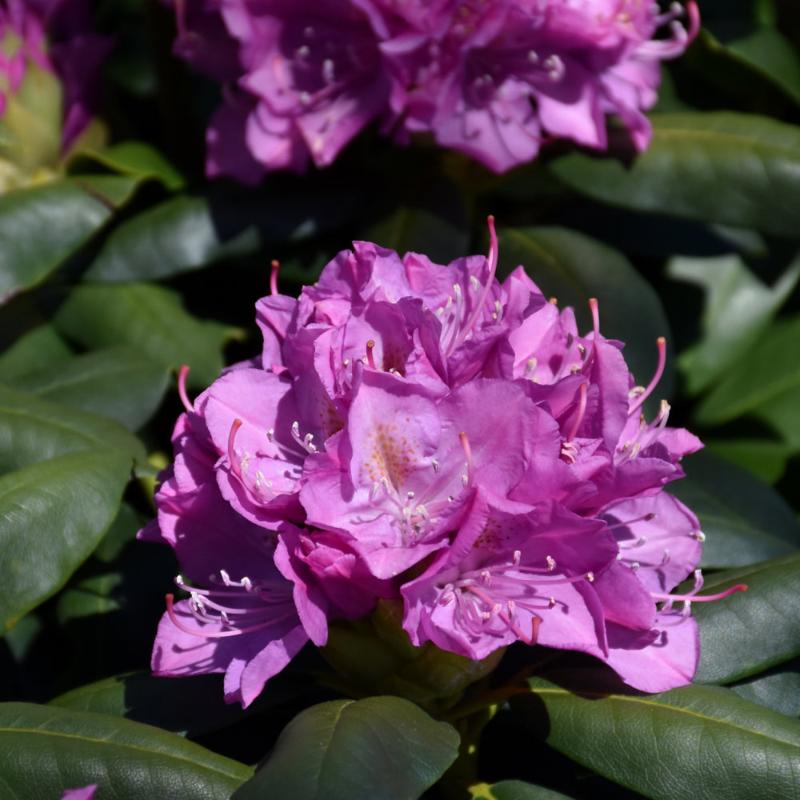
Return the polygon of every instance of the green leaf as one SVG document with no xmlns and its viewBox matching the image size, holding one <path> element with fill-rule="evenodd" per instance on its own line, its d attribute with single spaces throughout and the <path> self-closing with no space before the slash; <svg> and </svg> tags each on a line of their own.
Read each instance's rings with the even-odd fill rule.
<svg viewBox="0 0 800 800">
<path fill-rule="evenodd" d="M 766 483 L 773 484 L 779 480 L 785 471 L 788 460 L 796 453 L 798 448 L 789 444 L 763 439 L 743 439 L 721 440 L 704 439 L 706 446 L 713 452 L 747 470 L 755 476 Z"/>
<path fill-rule="evenodd" d="M 144 798 L 187 798 L 194 800 L 227 800 L 235 789 L 252 774 L 252 770 L 243 764 L 221 756 L 182 738 L 155 728 L 115 717 L 24 703 L 0 703 L 0 783 L 8 795 L 16 800 L 37 800 L 44 797 L 59 798 L 63 790 L 95 783 L 101 787 L 99 795 L 121 800 L 140 800 Z"/>
<path fill-rule="evenodd" d="M 206 198 L 181 196 L 169 200 L 136 216 L 119 226 L 107 239 L 100 253 L 87 273 L 88 279 L 105 282 L 118 282 L 147 279 L 159 279 L 208 266 L 224 258 L 245 255 L 256 251 L 260 245 L 257 232 L 252 226 L 227 238 L 217 229 L 212 216 L 212 210 Z"/>
<path fill-rule="evenodd" d="M 81 187 L 76 180 L 66 180 L 16 191 L 0 196 L 0 304 L 22 291 L 36 286 L 92 237 L 111 216 L 112 209 L 93 193 Z"/>
<path fill-rule="evenodd" d="M 402 255 L 408 252 L 423 253 L 436 263 L 445 263 L 465 255 L 469 250 L 469 233 L 466 223 L 461 220 L 457 222 L 446 219 L 433 211 L 425 208 L 401 207 L 388 217 L 372 227 L 364 238 L 381 246 L 395 250 Z"/>
<path fill-rule="evenodd" d="M 646 384 L 655 369 L 657 359 L 656 338 L 669 335 L 669 326 L 662 306 L 655 292 L 622 254 L 597 241 L 577 232 L 557 227 L 535 228 L 505 229 L 500 232 L 500 260 L 502 271 L 506 273 L 521 263 L 546 295 L 556 295 L 561 306 L 573 305 L 580 326 L 585 329 L 592 327 L 587 300 L 595 296 L 599 302 L 602 331 L 608 337 L 626 341 L 625 355 L 630 368 L 639 381 Z M 670 395 L 672 370 L 670 362 L 658 391 L 659 396 Z"/>
<path fill-rule="evenodd" d="M 131 468 L 125 457 L 107 450 L 69 454 L 36 464 L 0 477 L 0 633 L 5 632 L 26 613 L 61 588 L 76 569 L 92 552 L 115 517 Z"/>
<path fill-rule="evenodd" d="M 791 448 L 800 450 L 800 386 L 796 386 L 779 393 L 754 409 L 753 416 L 763 421 L 776 431 Z"/>
<path fill-rule="evenodd" d="M 146 521 L 134 508 L 124 502 L 120 507 L 117 515 L 112 524 L 93 554 L 94 558 L 105 564 L 109 564 L 115 561 L 129 544 L 134 542 L 138 531 L 143 527 Z"/>
<path fill-rule="evenodd" d="M 637 156 L 630 166 L 604 156 L 599 158 L 576 152 L 556 159 L 549 166 L 559 178 L 576 191 L 603 202 L 629 209 L 655 212 L 755 229 L 780 236 L 797 237 L 797 225 L 794 210 L 800 203 L 800 184 L 796 179 L 800 164 L 800 128 L 761 116 L 724 112 L 653 115 L 654 135 L 649 149 Z"/>
<path fill-rule="evenodd" d="M 141 141 L 125 141 L 102 150 L 79 151 L 71 161 L 73 165 L 78 160 L 89 159 L 113 171 L 132 176 L 140 180 L 154 179 L 162 182 L 168 190 L 178 190 L 184 185 L 184 179 L 171 163 L 158 151 L 150 145 Z"/>
<path fill-rule="evenodd" d="M 695 604 L 692 610 L 700 625 L 701 643 L 701 658 L 696 680 L 705 683 L 730 683 L 756 674 L 800 655 L 800 553 L 748 567 L 714 574 L 705 580 L 704 593 L 716 593 L 736 584 L 745 583 L 749 589 L 716 602 Z"/>
<path fill-rule="evenodd" d="M 800 104 L 800 59 L 795 48 L 775 27 L 763 27 L 748 36 L 726 43 L 727 50 L 745 64 L 755 69 L 774 83 L 796 102 Z"/>
<path fill-rule="evenodd" d="M 797 661 L 787 667 L 782 667 L 763 675 L 732 685 L 731 690 L 745 699 L 759 704 L 783 714 L 794 717 L 800 716 L 800 672 Z"/>
<path fill-rule="evenodd" d="M 245 718 L 277 707 L 309 691 L 308 684 L 293 683 L 286 673 L 270 679 L 261 696 L 247 709 L 224 702 L 221 675 L 192 676 L 182 679 L 178 687 L 174 679 L 154 677 L 148 673 L 135 672 L 101 680 L 72 690 L 52 700 L 50 704 L 66 708 L 123 717 L 162 728 L 182 735 L 197 736 L 224 728 Z"/>
<path fill-rule="evenodd" d="M 411 800 L 418 797 L 441 777 L 458 755 L 459 737 L 449 724 L 435 721 L 414 704 L 400 698 L 384 696 L 355 701 L 342 700 L 323 703 L 301 712 L 283 731 L 270 757 L 253 779 L 235 793 L 236 800 L 249 800 L 274 797 L 275 787 L 279 787 L 282 797 L 308 800 L 352 800 L 355 796 L 374 800 Z"/>
<path fill-rule="evenodd" d="M 190 384 L 196 387 L 205 387 L 217 377 L 222 368 L 222 350 L 225 342 L 235 334 L 234 330 L 219 323 L 199 320 L 184 310 L 179 293 L 149 283 L 116 285 L 81 285 L 74 289 L 55 317 L 55 324 L 62 333 L 89 348 L 129 345 L 164 367 L 176 368 L 185 363 L 191 367 Z"/>
<path fill-rule="evenodd" d="M 800 315 L 790 319 L 774 323 L 759 340 L 714 387 L 696 409 L 697 422 L 706 425 L 717 425 L 737 418 L 769 403 L 788 391 L 800 388 L 800 351 L 797 346 L 800 336 Z"/>
<path fill-rule="evenodd" d="M 470 787 L 473 800 L 571 800 L 567 796 L 549 789 L 540 786 L 513 780 L 508 780 L 491 785 L 485 784 L 480 784 Z"/>
<path fill-rule="evenodd" d="M 703 568 L 722 568 L 744 566 L 790 553 L 800 548 L 800 527 L 791 509 L 778 493 L 741 468 L 705 450 L 684 460 L 682 464 L 688 476 L 669 485 L 668 491 L 683 501 L 697 514 L 706 537 L 702 563 Z"/>
<path fill-rule="evenodd" d="M 42 324 L 26 333 L 14 342 L 0 357 L 0 382 L 11 383 L 19 377 L 33 370 L 40 369 L 53 365 L 72 356 L 72 351 L 50 324 Z"/>
<path fill-rule="evenodd" d="M 159 405 L 167 388 L 168 373 L 163 365 L 139 354 L 132 348 L 123 346 L 105 349 L 70 359 L 60 364 L 31 372 L 18 379 L 15 385 L 42 398 L 60 402 L 66 405 L 112 418 L 130 430 L 135 431 L 148 421 Z"/>
<path fill-rule="evenodd" d="M 791 294 L 800 277 L 800 258 L 795 262 L 771 289 L 754 277 L 740 257 L 731 255 L 705 259 L 674 258 L 668 266 L 668 274 L 675 279 L 693 283 L 706 291 L 706 303 L 703 316 L 703 335 L 699 342 L 681 354 L 679 364 L 686 377 L 687 390 L 694 395 L 710 386 L 736 366 L 737 361 L 759 338 L 777 312 Z"/>
<path fill-rule="evenodd" d="M 561 753 L 605 777 L 654 800 L 750 800 L 754 797 L 787 799 L 800 797 L 798 774 L 800 762 L 800 722 L 746 701 L 725 688 L 691 686 L 654 696 L 608 695 L 588 691 L 577 694 L 541 679 L 530 680 L 530 694 L 513 699 L 512 706 L 520 713 L 522 724 Z"/>
<path fill-rule="evenodd" d="M 129 464 L 131 459 L 145 461 L 146 455 L 142 443 L 113 420 L 40 399 L 34 395 L 14 390 L 0 385 L 0 472 L 11 470 L 61 455 L 86 450 L 101 450 L 112 449 L 127 459 Z"/>
</svg>

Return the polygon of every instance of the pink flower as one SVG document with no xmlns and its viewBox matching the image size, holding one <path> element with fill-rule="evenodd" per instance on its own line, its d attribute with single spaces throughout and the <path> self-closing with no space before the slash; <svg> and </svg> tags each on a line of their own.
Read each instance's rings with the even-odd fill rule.
<svg viewBox="0 0 800 800">
<path fill-rule="evenodd" d="M 245 182 L 257 182 L 266 171 L 278 169 L 304 170 L 310 159 L 318 166 L 327 166 L 366 125 L 379 119 L 382 131 L 405 143 L 415 133 L 431 133 L 442 146 L 462 151 L 498 173 L 534 159 L 545 140 L 562 137 L 601 151 L 607 147 L 606 118 L 618 116 L 639 151 L 648 145 L 652 129 L 644 113 L 656 103 L 661 61 L 681 54 L 699 29 L 699 15 L 694 0 L 661 14 L 656 4 L 620 0 L 544 1 L 520 0 L 438 0 L 407 2 L 392 0 L 326 0 L 312 3 L 296 0 L 183 0 L 176 2 L 180 29 L 175 51 L 204 72 L 226 83 L 226 98 L 208 130 L 208 173 L 231 175 Z M 668 38 L 659 37 L 665 27 L 671 32 Z"/>
<path fill-rule="evenodd" d="M 699 563 L 703 536 L 693 513 L 663 490 L 667 483 L 682 477 L 681 458 L 703 446 L 691 433 L 667 426 L 668 404 L 649 423 L 641 411 L 663 373 L 667 342 L 657 340 L 658 366 L 647 386 L 637 385 L 625 362 L 621 344 L 601 335 L 598 303 L 590 300 L 593 328 L 582 335 L 569 308 L 559 312 L 519 267 L 501 284 L 496 280 L 497 240 L 490 217 L 490 253 L 436 266 L 421 254 L 400 255 L 363 242 L 336 256 L 297 300 L 279 295 L 275 267 L 271 295 L 257 302 L 257 318 L 265 339 L 260 357 L 229 369 L 192 404 L 179 384 L 186 411 L 174 430 L 175 460 L 156 495 L 158 522 L 142 534 L 171 544 L 183 569 L 175 582 L 189 599 L 169 602 L 154 648 L 153 669 L 167 675 L 224 671 L 226 698 L 247 704 L 308 640 L 325 646 L 331 619 L 356 620 L 370 613 L 379 597 L 403 600 L 403 627 L 413 645 L 428 643 L 476 660 L 516 641 L 588 653 L 609 665 L 633 688 L 655 692 L 686 684 L 695 673 L 700 645 L 691 606 L 730 594 L 703 596 Z M 694 589 L 679 595 L 674 588 L 693 575 Z"/>
</svg>

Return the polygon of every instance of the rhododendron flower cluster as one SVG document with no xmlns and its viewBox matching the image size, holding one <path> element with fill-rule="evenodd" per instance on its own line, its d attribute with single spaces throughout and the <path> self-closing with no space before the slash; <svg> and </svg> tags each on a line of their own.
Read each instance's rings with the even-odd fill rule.
<svg viewBox="0 0 800 800">
<path fill-rule="evenodd" d="M 179 382 L 185 407 L 173 434 L 175 458 L 156 495 L 158 516 L 141 535 L 173 546 L 182 570 L 175 582 L 185 599 L 170 597 L 157 634 L 152 663 L 155 674 L 175 676 L 224 671 L 225 698 L 248 705 L 308 641 L 325 646 L 331 620 L 354 620 L 369 614 L 381 597 L 403 604 L 403 626 L 410 640 L 478 660 L 516 641 L 587 653 L 611 666 L 629 686 L 653 693 L 690 682 L 698 662 L 698 631 L 690 612 L 692 603 L 714 598 L 698 594 L 704 581 L 698 567 L 703 537 L 695 514 L 663 488 L 683 475 L 679 460 L 702 445 L 689 431 L 667 426 L 667 402 L 651 421 L 642 414 L 645 401 L 655 390 L 665 364 L 665 341 L 657 342 L 658 368 L 648 386 L 637 385 L 623 359 L 622 344 L 601 335 L 598 303 L 592 300 L 593 329 L 579 333 L 572 308 L 558 309 L 519 267 L 501 283 L 496 278 L 498 243 L 490 219 L 491 253 L 437 266 L 421 253 L 399 254 L 362 241 L 336 256 L 297 299 L 279 294 L 274 264 L 271 294 L 256 303 L 264 350 L 258 358 L 231 367 L 192 403 Z M 693 589 L 677 594 L 674 587 L 693 575 Z"/>
<path fill-rule="evenodd" d="M 208 129 L 208 172 L 253 182 L 272 169 L 304 170 L 310 160 L 324 167 L 369 123 L 378 120 L 383 131 L 403 143 L 414 133 L 430 133 L 440 145 L 464 152 L 498 173 L 535 158 L 546 137 L 566 138 L 593 148 L 606 149 L 606 116 L 616 114 L 639 150 L 647 146 L 652 129 L 643 111 L 656 104 L 661 60 L 680 56 L 699 28 L 696 3 L 673 3 L 665 13 L 651 0 L 314 0 L 175 0 L 180 30 L 175 50 L 202 72 L 225 84 L 225 99 Z"/>
</svg>

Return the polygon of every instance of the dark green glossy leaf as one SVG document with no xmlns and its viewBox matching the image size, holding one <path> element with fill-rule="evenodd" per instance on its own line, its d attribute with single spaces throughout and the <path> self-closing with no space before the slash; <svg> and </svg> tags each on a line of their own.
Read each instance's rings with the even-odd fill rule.
<svg viewBox="0 0 800 800">
<path fill-rule="evenodd" d="M 93 557 L 104 563 L 109 564 L 116 560 L 128 545 L 134 542 L 137 533 L 144 525 L 146 521 L 134 508 L 124 502 L 120 507 L 117 515 L 103 539 L 93 553 Z"/>
<path fill-rule="evenodd" d="M 223 757 L 173 734 L 148 726 L 115 717 L 23 703 L 0 704 L 0 780 L 5 792 L 16 800 L 38 800 L 42 798 L 59 798 L 63 790 L 93 783 L 100 786 L 98 797 L 112 797 L 116 800 L 140 800 L 144 798 L 190 798 L 194 800 L 228 800 L 232 791 L 252 774 L 252 770 L 243 764 Z"/>
<path fill-rule="evenodd" d="M 705 439 L 706 446 L 713 452 L 747 470 L 755 476 L 766 483 L 773 484 L 781 478 L 785 471 L 788 460 L 797 452 L 797 447 L 781 442 L 772 441 L 767 439 L 745 439 L 717 440 Z"/>
<path fill-rule="evenodd" d="M 555 227 L 536 228 L 503 229 L 500 234 L 500 262 L 504 274 L 521 264 L 546 295 L 556 295 L 561 306 L 574 306 L 581 329 L 591 329 L 591 319 L 588 309 L 588 299 L 595 296 L 599 301 L 602 332 L 608 337 L 626 341 L 625 355 L 630 368 L 639 381 L 646 384 L 655 369 L 657 359 L 656 338 L 669 335 L 669 326 L 661 303 L 653 288 L 641 277 L 622 254 L 597 241 L 577 232 Z M 658 391 L 659 398 L 671 393 L 672 371 L 671 361 Z"/>
<path fill-rule="evenodd" d="M 796 49 L 775 27 L 763 27 L 748 36 L 726 43 L 727 50 L 744 63 L 760 72 L 771 80 L 796 102 L 800 104 L 800 60 Z"/>
<path fill-rule="evenodd" d="M 23 335 L 0 356 L 0 382 L 7 383 L 12 383 L 20 376 L 37 369 L 41 369 L 72 357 L 72 351 L 50 324 L 42 324 Z"/>
<path fill-rule="evenodd" d="M 786 666 L 779 667 L 763 675 L 759 675 L 751 679 L 735 684 L 729 688 L 743 698 L 789 716 L 796 717 L 800 716 L 800 664 L 796 661 Z"/>
<path fill-rule="evenodd" d="M 367 797 L 371 800 L 413 800 L 436 782 L 455 759 L 458 751 L 459 737 L 451 725 L 435 721 L 417 706 L 400 698 L 384 696 L 355 701 L 343 700 L 323 703 L 301 712 L 283 731 L 270 757 L 253 779 L 235 793 L 236 800 L 260 800 L 274 797 L 278 786 L 283 797 L 309 800 L 350 800 L 355 797 Z"/>
<path fill-rule="evenodd" d="M 710 222 L 723 223 L 790 237 L 798 236 L 795 209 L 800 203 L 800 185 L 796 178 L 800 165 L 800 128 L 761 116 L 722 112 L 653 115 L 654 134 L 651 146 L 627 165 L 606 156 L 598 157 L 575 153 L 554 160 L 550 167 L 560 179 L 577 191 L 609 204 L 642 211 L 653 211 Z"/>
<path fill-rule="evenodd" d="M 470 790 L 473 800 L 571 800 L 567 796 L 547 788 L 519 781 L 510 780 L 500 782 L 492 785 L 482 784 L 470 787 Z"/>
<path fill-rule="evenodd" d="M 19 292 L 37 285 L 86 242 L 110 218 L 112 210 L 92 191 L 88 191 L 73 180 L 63 180 L 58 182 L 12 192 L 0 197 L 0 304 Z"/>
<path fill-rule="evenodd" d="M 436 263 L 446 263 L 469 253 L 469 232 L 465 220 L 454 221 L 446 219 L 430 210 L 423 208 L 401 207 L 387 218 L 371 228 L 364 238 L 381 246 L 395 250 L 402 255 L 408 252 L 423 253 Z"/>
<path fill-rule="evenodd" d="M 704 593 L 714 593 L 740 583 L 748 585 L 748 590 L 716 602 L 695 604 L 692 610 L 699 623 L 701 636 L 701 659 L 696 680 L 705 683 L 730 683 L 755 674 L 800 655 L 800 553 L 748 567 L 714 574 L 706 578 Z"/>
<path fill-rule="evenodd" d="M 0 473 L 68 453 L 86 450 L 99 450 L 112 449 L 128 459 L 145 460 L 146 456 L 142 443 L 114 421 L 89 413 L 41 399 L 32 394 L 11 389 L 0 385 Z"/>
<path fill-rule="evenodd" d="M 704 332 L 701 340 L 681 354 L 679 362 L 686 379 L 687 388 L 690 393 L 697 393 L 717 382 L 719 378 L 737 368 L 737 361 L 759 338 L 771 320 L 792 292 L 800 276 L 800 260 L 796 261 L 773 287 L 767 287 L 751 273 L 740 257 L 731 255 L 707 259 L 676 258 L 669 264 L 668 271 L 672 278 L 698 285 L 706 291 L 706 301 L 702 323 Z"/>
<path fill-rule="evenodd" d="M 743 566 L 790 553 L 800 548 L 800 527 L 791 509 L 776 492 L 741 468 L 706 450 L 684 460 L 683 465 L 688 477 L 669 485 L 668 489 L 697 513 L 706 537 L 702 563 L 704 568 L 721 568 Z"/>
<path fill-rule="evenodd" d="M 148 279 L 157 279 L 208 266 L 222 258 L 248 254 L 256 251 L 259 245 L 257 232 L 252 226 L 228 238 L 216 227 L 208 201 L 202 197 L 181 196 L 169 200 L 140 214 L 117 228 L 109 237 L 86 276 L 91 280 L 113 282 Z"/>
<path fill-rule="evenodd" d="M 15 385 L 40 397 L 114 419 L 130 430 L 136 430 L 148 421 L 160 404 L 168 383 L 168 373 L 163 364 L 141 355 L 134 348 L 121 346 L 89 353 L 27 374 L 18 379 Z"/>
<path fill-rule="evenodd" d="M 204 387 L 217 377 L 222 367 L 222 349 L 225 342 L 236 332 L 220 323 L 199 320 L 184 310 L 179 293 L 158 286 L 143 283 L 116 285 L 82 285 L 73 290 L 55 318 L 56 325 L 63 334 L 90 348 L 129 345 L 154 361 L 167 367 L 176 368 L 185 363 L 191 366 L 190 381 L 193 386 Z"/>
<path fill-rule="evenodd" d="M 125 141 L 99 151 L 82 151 L 77 154 L 78 159 L 89 159 L 114 171 L 132 176 L 141 180 L 152 179 L 161 181 L 169 190 L 180 189 L 184 182 L 183 178 L 175 168 L 163 155 L 150 145 L 141 141 Z"/>
<path fill-rule="evenodd" d="M 697 408 L 696 419 L 702 424 L 715 425 L 735 419 L 772 401 L 788 391 L 800 388 L 800 349 L 796 346 L 800 338 L 800 315 L 790 319 L 775 323 L 715 386 Z"/>
<path fill-rule="evenodd" d="M 106 449 L 93 452 L 82 452 L 65 455 L 0 476 L 0 632 L 4 632 L 26 613 L 58 590 L 95 548 L 116 515 L 122 493 L 130 473 L 130 463 L 124 456 Z"/>
<path fill-rule="evenodd" d="M 691 686 L 654 696 L 606 695 L 590 691 L 577 694 L 541 679 L 530 680 L 531 694 L 518 696 L 511 703 L 521 714 L 522 723 L 556 750 L 605 777 L 655 800 L 750 800 L 754 797 L 787 800 L 800 796 L 800 722 L 743 700 L 731 691 L 720 687 Z"/>
</svg>

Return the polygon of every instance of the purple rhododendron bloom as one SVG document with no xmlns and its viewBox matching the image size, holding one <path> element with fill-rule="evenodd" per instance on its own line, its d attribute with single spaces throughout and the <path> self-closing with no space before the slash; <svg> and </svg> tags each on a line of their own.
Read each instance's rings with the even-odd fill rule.
<svg viewBox="0 0 800 800">
<path fill-rule="evenodd" d="M 22 87 L 29 69 L 36 68 L 56 75 L 63 85 L 61 146 L 62 152 L 67 152 L 89 123 L 98 99 L 100 66 L 112 47 L 109 40 L 92 32 L 89 0 L 1 0 L 0 5 L 0 120 L 4 114 L 11 99 Z"/>
<path fill-rule="evenodd" d="M 152 669 L 161 676 L 225 672 L 225 698 L 248 704 L 308 641 L 325 646 L 331 621 L 362 619 L 382 597 L 403 606 L 403 628 L 415 647 L 426 643 L 477 661 L 514 642 L 579 651 L 601 659 L 636 689 L 655 693 L 691 682 L 699 660 L 699 638 L 690 606 L 728 595 L 701 595 L 703 576 L 697 568 L 704 536 L 693 512 L 663 489 L 682 475 L 681 459 L 703 446 L 690 432 L 668 426 L 668 403 L 649 422 L 642 411 L 665 369 L 666 341 L 657 340 L 657 370 L 646 386 L 638 385 L 626 366 L 622 344 L 601 335 L 598 303 L 591 299 L 592 329 L 581 334 L 572 311 L 548 301 L 520 266 L 502 282 L 496 280 L 497 240 L 490 217 L 490 253 L 438 266 L 419 253 L 399 254 L 362 241 L 336 256 L 296 300 L 279 294 L 274 264 L 270 294 L 255 305 L 264 345 L 259 357 L 229 369 L 192 403 L 186 395 L 182 370 L 179 388 L 186 409 L 174 432 L 175 459 L 156 495 L 158 518 L 141 536 L 171 544 L 182 568 L 176 584 L 188 597 L 176 603 L 171 595 L 156 638 Z M 693 577 L 693 589 L 677 594 L 674 587 Z"/>
<path fill-rule="evenodd" d="M 208 174 L 226 174 L 246 182 L 257 182 L 266 171 L 278 169 L 304 170 L 309 161 L 326 167 L 367 124 L 379 119 L 382 131 L 405 143 L 413 133 L 430 133 L 440 145 L 462 151 L 497 173 L 534 159 L 546 139 L 565 138 L 598 150 L 607 147 L 606 117 L 616 115 L 639 151 L 648 145 L 652 130 L 644 112 L 656 103 L 661 61 L 681 55 L 699 29 L 699 13 L 693 0 L 661 12 L 657 4 L 636 0 L 438 0 L 407 2 L 396 0 L 175 0 L 179 31 L 174 51 L 201 71 L 226 85 L 225 100 L 208 127 Z"/>
</svg>

